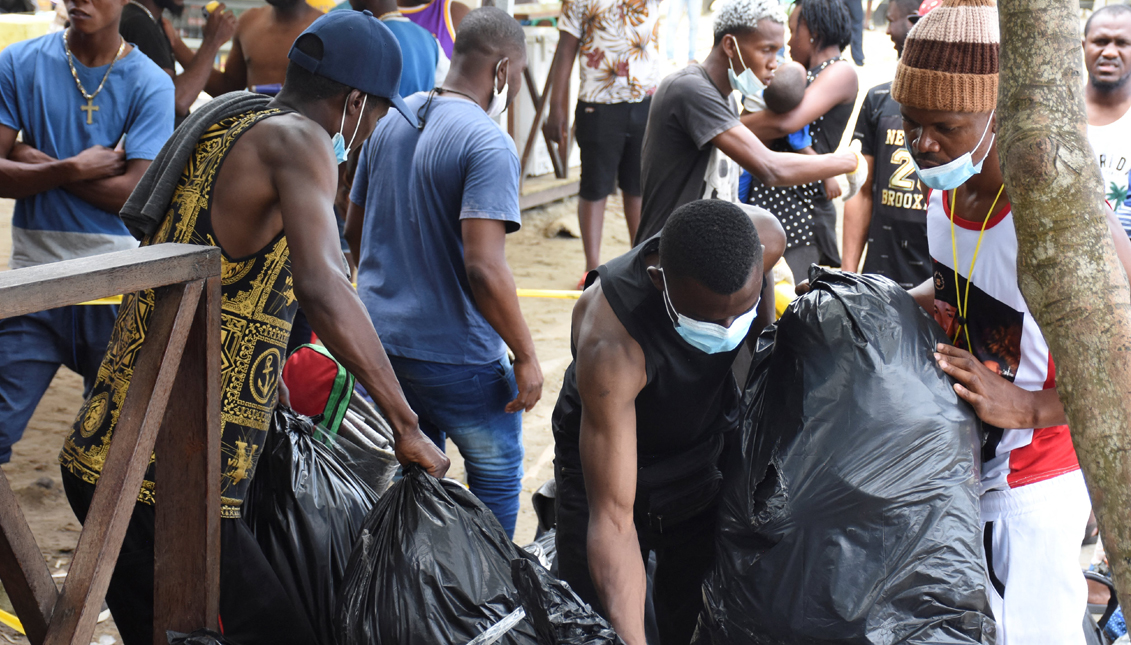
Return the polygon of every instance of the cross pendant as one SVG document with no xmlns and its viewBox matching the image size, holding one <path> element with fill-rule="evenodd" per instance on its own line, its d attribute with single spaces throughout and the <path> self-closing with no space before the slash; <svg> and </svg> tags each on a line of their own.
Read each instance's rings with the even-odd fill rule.
<svg viewBox="0 0 1131 645">
<path fill-rule="evenodd" d="M 92 99 L 87 99 L 87 105 L 83 106 L 80 106 L 80 110 L 86 112 L 86 123 L 89 125 L 93 123 L 93 112 L 99 110 L 99 107 L 93 105 Z"/>
</svg>

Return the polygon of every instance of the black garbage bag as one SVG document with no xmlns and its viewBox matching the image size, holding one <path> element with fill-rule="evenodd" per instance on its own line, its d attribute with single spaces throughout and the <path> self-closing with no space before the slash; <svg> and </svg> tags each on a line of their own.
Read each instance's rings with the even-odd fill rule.
<svg viewBox="0 0 1131 645">
<path fill-rule="evenodd" d="M 705 606 L 694 642 L 721 644 L 926 644 L 993 643 L 994 628 L 987 597 L 979 506 L 979 426 L 972 410 L 960 400 L 932 356 L 936 343 L 947 342 L 941 330 L 903 289 L 885 278 L 814 269 L 810 273 L 811 287 L 760 340 L 744 395 L 747 405 L 739 450 L 732 455 L 721 497 L 716 562 L 704 585 Z"/>
<path fill-rule="evenodd" d="M 356 475 L 336 458 L 331 449 L 314 438 L 315 427 L 310 419 L 280 406 L 275 412 L 244 506 L 243 517 L 294 605 L 305 611 L 322 645 L 334 645 L 336 641 L 333 622 L 337 605 L 337 593 L 364 519 L 377 501 L 377 495 Z"/>
<path fill-rule="evenodd" d="M 534 557 L 553 576 L 557 576 L 557 551 L 556 528 L 553 528 L 537 537 L 534 541 L 522 547 L 528 553 Z"/>
<path fill-rule="evenodd" d="M 533 622 L 539 645 L 623 645 L 623 641 L 618 637 L 610 625 L 578 597 L 566 583 L 553 577 L 541 566 L 527 559 L 517 559 L 511 562 L 512 577 L 527 617 Z"/>
<path fill-rule="evenodd" d="M 348 565 L 348 573 L 340 592 L 338 643 L 345 645 L 404 645 L 467 644 L 491 628 L 505 632 L 495 643 L 514 645 L 533 645 L 537 642 L 531 622 L 525 617 L 511 575 L 511 560 L 531 557 L 514 545 L 492 514 L 476 497 L 455 482 L 433 478 L 414 465 L 384 495 L 365 520 L 364 529 Z"/>
<path fill-rule="evenodd" d="M 378 496 L 388 487 L 399 468 L 399 464 L 391 448 L 379 448 L 368 441 L 362 430 L 356 428 L 349 420 L 344 420 L 337 435 L 322 434 L 321 441 L 331 449 L 335 456 L 374 491 Z"/>
<path fill-rule="evenodd" d="M 180 633 L 173 631 L 167 631 L 166 634 L 169 645 L 236 645 L 223 639 L 222 635 L 216 633 L 209 630 L 199 630 L 189 634 Z"/>
</svg>

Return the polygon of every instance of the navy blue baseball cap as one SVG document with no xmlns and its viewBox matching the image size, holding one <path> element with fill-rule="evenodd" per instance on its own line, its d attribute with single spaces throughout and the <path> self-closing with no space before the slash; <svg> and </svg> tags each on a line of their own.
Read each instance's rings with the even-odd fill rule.
<svg viewBox="0 0 1131 645">
<path fill-rule="evenodd" d="M 412 126 L 417 127 L 417 119 L 405 104 L 399 93 L 402 65 L 402 55 L 399 43 L 390 29 L 368 11 L 347 10 L 327 13 L 313 22 L 298 38 L 310 34 L 319 38 L 323 45 L 323 55 L 320 61 L 292 46 L 288 55 L 289 59 L 310 72 L 372 95 L 386 98 Z"/>
</svg>

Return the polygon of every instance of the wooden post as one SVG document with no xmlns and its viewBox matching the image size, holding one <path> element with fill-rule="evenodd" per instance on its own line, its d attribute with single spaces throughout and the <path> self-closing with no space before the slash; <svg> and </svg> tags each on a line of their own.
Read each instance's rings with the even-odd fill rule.
<svg viewBox="0 0 1131 645">
<path fill-rule="evenodd" d="M 0 476 L 0 578 L 29 639 L 33 643 L 41 643 L 47 631 L 47 622 L 51 617 L 57 598 L 57 591 L 49 570 L 19 507 L 6 476 Z"/>
<path fill-rule="evenodd" d="M 159 471 L 156 488 L 154 643 L 165 643 L 165 630 L 188 632 L 202 628 L 216 630 L 219 610 L 220 504 L 220 281 L 218 277 L 207 280 L 198 305 L 174 387 L 176 395 L 170 399 L 155 449 Z"/>
</svg>

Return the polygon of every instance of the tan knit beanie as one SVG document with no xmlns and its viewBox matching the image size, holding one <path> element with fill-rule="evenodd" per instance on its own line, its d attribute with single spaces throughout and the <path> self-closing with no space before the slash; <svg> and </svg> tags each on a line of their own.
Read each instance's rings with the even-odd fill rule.
<svg viewBox="0 0 1131 645">
<path fill-rule="evenodd" d="M 891 89 L 892 98 L 900 104 L 915 108 L 945 111 L 990 112 L 997 106 L 1000 36 L 997 10 L 995 0 L 944 0 L 939 6 L 919 20 L 908 34 Z"/>
</svg>

